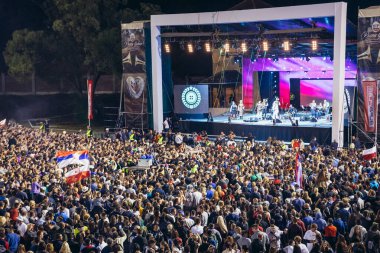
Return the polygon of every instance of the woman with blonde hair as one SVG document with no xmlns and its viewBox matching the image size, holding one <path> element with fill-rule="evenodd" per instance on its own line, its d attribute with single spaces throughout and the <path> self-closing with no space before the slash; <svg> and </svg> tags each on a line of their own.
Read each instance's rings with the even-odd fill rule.
<svg viewBox="0 0 380 253">
<path fill-rule="evenodd" d="M 59 252 L 60 253 L 71 253 L 71 250 L 69 245 L 67 241 L 63 242 L 63 243 Z"/>
<path fill-rule="evenodd" d="M 20 244 L 18 248 L 17 253 L 26 253 L 27 252 L 24 244 Z"/>
<path fill-rule="evenodd" d="M 50 243 L 46 245 L 46 251 L 49 253 L 55 253 L 54 246 L 52 243 Z"/>
</svg>

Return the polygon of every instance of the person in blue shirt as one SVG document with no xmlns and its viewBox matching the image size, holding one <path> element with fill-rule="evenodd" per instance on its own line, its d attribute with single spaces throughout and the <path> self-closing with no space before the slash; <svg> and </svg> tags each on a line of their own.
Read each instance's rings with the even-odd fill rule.
<svg viewBox="0 0 380 253">
<path fill-rule="evenodd" d="M 69 219 L 68 215 L 64 212 L 64 207 L 60 207 L 59 212 L 57 212 L 54 216 L 54 220 L 57 220 L 58 217 L 61 217 L 63 222 L 65 222 Z"/>
<path fill-rule="evenodd" d="M 333 222 L 333 225 L 338 228 L 337 229 L 338 233 L 342 235 L 345 235 L 347 229 L 346 225 L 339 215 L 337 215 Z"/>
<path fill-rule="evenodd" d="M 9 252 L 14 253 L 16 253 L 18 249 L 20 242 L 20 236 L 14 232 L 12 228 L 10 228 L 7 230 L 7 234 L 6 237 L 9 244 Z"/>
<path fill-rule="evenodd" d="M 214 195 L 214 191 L 212 186 L 210 185 L 206 193 L 206 197 L 209 201 L 210 200 L 212 199 Z"/>
<path fill-rule="evenodd" d="M 314 224 L 315 223 L 316 223 L 318 227 L 319 232 L 324 231 L 325 227 L 327 226 L 327 222 L 323 219 L 321 212 L 317 212 L 315 216 Z"/>
</svg>

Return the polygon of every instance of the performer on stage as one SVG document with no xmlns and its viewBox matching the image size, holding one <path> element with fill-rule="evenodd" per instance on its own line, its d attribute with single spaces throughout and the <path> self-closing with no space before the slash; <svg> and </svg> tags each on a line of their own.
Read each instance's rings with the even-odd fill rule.
<svg viewBox="0 0 380 253">
<path fill-rule="evenodd" d="M 330 114 L 329 113 L 330 105 L 328 101 L 326 100 L 324 100 L 323 105 L 323 109 L 326 115 Z"/>
<path fill-rule="evenodd" d="M 316 117 L 316 113 L 317 105 L 314 99 L 310 104 L 309 104 L 312 116 L 312 117 Z"/>
<path fill-rule="evenodd" d="M 272 117 L 274 124 L 278 118 L 279 120 L 279 112 L 280 102 L 278 97 L 276 97 L 276 98 L 272 105 Z"/>
<path fill-rule="evenodd" d="M 230 113 L 231 115 L 235 120 L 237 115 L 237 110 L 238 108 L 234 101 L 231 102 Z"/>
<path fill-rule="evenodd" d="M 244 110 L 245 108 L 242 100 L 241 99 L 238 106 L 238 110 L 237 108 L 239 114 L 239 118 L 242 119 L 243 119 Z"/>
<path fill-rule="evenodd" d="M 263 109 L 263 105 L 262 101 L 258 101 L 260 102 L 257 102 L 256 107 L 257 118 L 261 120 L 262 118 Z"/>
</svg>

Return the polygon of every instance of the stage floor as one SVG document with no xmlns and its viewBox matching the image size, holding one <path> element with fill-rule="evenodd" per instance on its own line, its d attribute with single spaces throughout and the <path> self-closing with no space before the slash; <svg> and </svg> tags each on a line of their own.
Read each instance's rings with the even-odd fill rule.
<svg viewBox="0 0 380 253">
<path fill-rule="evenodd" d="M 215 116 L 212 121 L 207 121 L 207 119 L 194 119 L 180 120 L 179 123 L 180 131 L 189 133 L 192 132 L 199 132 L 204 130 L 211 135 L 219 135 L 223 130 L 226 134 L 230 131 L 232 131 L 239 136 L 248 136 L 248 134 L 252 134 L 256 140 L 263 141 L 267 140 L 270 137 L 274 137 L 288 142 L 296 138 L 302 138 L 305 142 L 309 142 L 315 136 L 320 144 L 324 144 L 331 143 L 331 136 L 332 122 L 324 117 L 317 120 L 317 122 L 311 122 L 310 120 L 304 121 L 300 121 L 301 117 L 297 117 L 293 118 L 294 123 L 297 118 L 298 120 L 298 126 L 292 126 L 290 120 L 286 119 L 282 116 L 281 123 L 273 124 L 272 120 L 263 120 L 256 122 L 247 122 L 243 120 L 249 120 L 257 116 L 254 114 L 245 114 L 243 119 L 233 119 L 229 124 L 227 115 Z"/>
<path fill-rule="evenodd" d="M 317 122 L 311 122 L 310 120 L 304 121 L 300 121 L 301 117 L 296 117 L 292 118 L 292 119 L 294 123 L 297 119 L 299 127 L 327 128 L 331 128 L 332 127 L 332 123 L 331 121 L 326 119 L 326 115 L 324 117 L 317 120 Z M 246 122 L 252 118 L 256 118 L 256 114 L 251 114 L 248 113 L 244 114 L 243 119 L 232 119 L 230 124 L 240 124 L 254 126 L 273 126 L 273 121 L 271 120 L 260 120 L 257 122 Z M 213 117 L 213 122 L 224 123 L 228 123 L 228 116 L 226 115 L 219 115 L 221 116 L 217 116 Z M 276 126 L 292 126 L 290 119 L 285 119 L 283 115 L 280 116 L 282 123 L 276 123 Z M 190 121 L 205 122 L 207 122 L 207 119 L 190 119 Z"/>
</svg>

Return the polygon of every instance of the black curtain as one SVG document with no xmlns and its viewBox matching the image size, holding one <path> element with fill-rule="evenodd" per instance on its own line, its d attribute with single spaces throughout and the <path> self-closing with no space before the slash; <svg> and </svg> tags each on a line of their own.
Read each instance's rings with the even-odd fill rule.
<svg viewBox="0 0 380 253">
<path fill-rule="evenodd" d="M 290 78 L 290 104 L 294 107 L 298 109 L 300 108 L 300 79 L 296 78 Z"/>
</svg>

